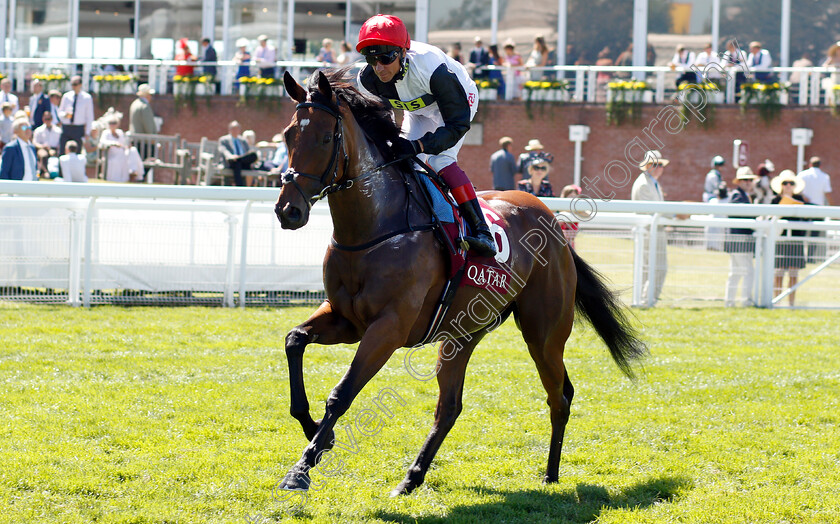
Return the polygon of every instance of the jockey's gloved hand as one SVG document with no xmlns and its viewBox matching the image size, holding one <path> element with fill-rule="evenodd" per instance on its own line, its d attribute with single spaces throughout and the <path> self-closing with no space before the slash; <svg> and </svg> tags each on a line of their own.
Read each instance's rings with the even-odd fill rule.
<svg viewBox="0 0 840 524">
<path fill-rule="evenodd" d="M 392 143 L 392 150 L 396 159 L 401 159 L 414 157 L 422 152 L 422 147 L 417 140 L 412 141 L 398 136 Z"/>
</svg>

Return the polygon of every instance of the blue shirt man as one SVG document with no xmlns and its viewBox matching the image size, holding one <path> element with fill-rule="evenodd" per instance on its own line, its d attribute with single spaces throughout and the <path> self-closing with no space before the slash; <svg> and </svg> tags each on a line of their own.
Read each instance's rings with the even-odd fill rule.
<svg viewBox="0 0 840 524">
<path fill-rule="evenodd" d="M 511 137 L 502 137 L 499 141 L 500 149 L 493 154 L 490 159 L 490 169 L 493 175 L 493 185 L 495 190 L 512 190 L 515 188 L 514 177 L 517 169 L 515 156 L 508 150 L 512 143 Z"/>
</svg>

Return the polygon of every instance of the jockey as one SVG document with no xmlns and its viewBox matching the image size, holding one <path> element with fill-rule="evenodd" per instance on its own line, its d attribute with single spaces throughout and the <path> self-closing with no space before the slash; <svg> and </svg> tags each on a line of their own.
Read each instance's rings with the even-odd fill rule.
<svg viewBox="0 0 840 524">
<path fill-rule="evenodd" d="M 404 110 L 401 135 L 392 145 L 396 158 L 405 158 L 420 155 L 439 173 L 447 184 L 474 236 L 465 239 L 473 251 L 482 256 L 492 257 L 496 254 L 495 242 L 490 233 L 477 199 L 473 186 L 465 173 L 457 164 L 457 156 L 478 106 L 478 90 L 464 67 L 437 48 L 425 43 L 411 42 L 405 24 L 396 16 L 378 14 L 367 20 L 361 28 L 356 50 L 364 56 L 368 65 L 359 70 L 358 81 L 361 90 L 382 99 L 393 107 Z"/>
</svg>

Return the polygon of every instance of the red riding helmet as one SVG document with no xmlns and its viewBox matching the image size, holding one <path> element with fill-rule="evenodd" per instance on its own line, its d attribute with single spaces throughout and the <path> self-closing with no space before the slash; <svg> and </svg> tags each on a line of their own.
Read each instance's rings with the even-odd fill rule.
<svg viewBox="0 0 840 524">
<path fill-rule="evenodd" d="M 366 21 L 362 26 L 359 33 L 359 39 L 356 49 L 359 53 L 363 48 L 375 45 L 388 45 L 395 46 L 407 49 L 410 47 L 410 40 L 408 32 L 402 20 L 396 16 L 377 14 Z"/>
</svg>

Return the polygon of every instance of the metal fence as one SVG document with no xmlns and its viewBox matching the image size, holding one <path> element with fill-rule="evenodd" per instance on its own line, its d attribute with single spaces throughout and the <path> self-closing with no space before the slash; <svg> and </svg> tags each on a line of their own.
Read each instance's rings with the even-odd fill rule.
<svg viewBox="0 0 840 524">
<path fill-rule="evenodd" d="M 170 60 L 112 60 L 105 62 L 93 59 L 0 58 L 0 71 L 12 80 L 15 92 L 26 92 L 33 74 L 55 73 L 62 76 L 63 80 L 51 80 L 51 87 L 69 90 L 69 77 L 74 74 L 82 75 L 84 89 L 96 92 L 93 78 L 97 75 L 118 74 L 115 69 L 129 73 L 135 78 L 125 86 L 124 94 L 134 94 L 138 82 L 148 82 L 159 94 L 173 93 L 175 68 L 180 65 L 194 65 L 198 76 L 203 65 L 217 65 L 218 73 L 213 80 L 218 86 L 218 94 L 231 95 L 246 92 L 235 79 L 240 64 L 230 61 L 201 63 Z M 646 102 L 670 103 L 677 92 L 673 82 L 686 69 L 661 66 L 631 67 L 582 65 L 578 66 L 555 66 L 539 68 L 488 66 L 485 70 L 499 72 L 504 80 L 504 87 L 485 91 L 489 98 L 513 99 L 527 96 L 523 91 L 524 81 L 531 79 L 564 80 L 568 85 L 562 100 L 572 103 L 603 103 L 607 101 L 608 81 L 642 77 L 649 84 Z M 807 68 L 775 67 L 768 71 L 783 84 L 794 75 L 798 78 L 780 98 L 781 104 L 806 106 L 835 105 L 835 98 L 840 98 L 840 91 L 834 89 L 835 82 L 840 81 L 840 71 L 833 67 L 811 67 Z M 331 66 L 321 61 L 276 61 L 277 72 L 288 71 L 299 81 L 317 68 Z M 719 85 L 719 103 L 733 103 L 737 102 L 736 83 L 713 78 Z M 208 96 L 216 93 L 216 85 L 201 88 Z M 282 93 L 282 85 L 275 92 Z"/>
<path fill-rule="evenodd" d="M 313 207 L 310 223 L 299 231 L 282 231 L 272 211 L 278 190 L 249 188 L 2 182 L 0 186 L 0 300 L 84 305 L 111 304 L 138 305 L 211 305 L 226 306 L 308 304 L 323 301 L 322 260 L 333 229 L 327 205 Z M 788 304 L 788 298 L 779 297 L 787 288 L 774 289 L 776 268 L 784 242 L 801 243 L 805 266 L 799 273 L 801 286 L 796 290 L 796 307 L 840 307 L 840 209 L 831 207 L 591 201 L 596 212 L 583 221 L 575 242 L 578 253 L 609 278 L 627 303 L 637 306 L 683 306 L 724 305 L 733 256 L 723 250 L 731 227 L 750 227 L 754 256 L 748 257 L 753 279 L 749 290 L 738 295 L 766 308 Z M 551 198 L 543 200 L 552 210 L 568 213 L 572 200 Z M 822 236 L 787 238 L 785 230 L 817 231 Z M 655 287 L 644 282 L 664 278 L 658 301 Z M 811 218 L 806 222 L 788 222 L 779 216 Z M 728 215 L 757 217 L 733 219 Z"/>
</svg>

